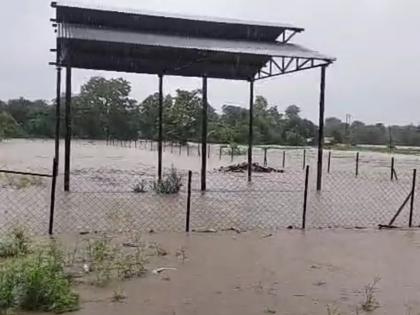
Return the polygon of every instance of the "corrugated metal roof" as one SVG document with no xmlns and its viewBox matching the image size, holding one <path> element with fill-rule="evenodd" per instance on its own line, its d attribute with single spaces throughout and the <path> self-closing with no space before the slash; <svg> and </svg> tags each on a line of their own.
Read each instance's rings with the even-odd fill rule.
<svg viewBox="0 0 420 315">
<path fill-rule="evenodd" d="M 59 32 L 58 36 L 62 38 L 93 41 L 128 44 L 143 46 L 153 46 L 186 49 L 192 49 L 205 51 L 222 52 L 236 54 L 243 54 L 276 57 L 287 57 L 310 58 L 323 60 L 334 61 L 335 59 L 295 44 L 275 42 L 271 43 L 267 42 L 261 42 L 237 40 L 215 39 L 165 35 L 159 34 L 95 28 L 77 25 L 65 24 L 59 26 Z"/>
<path fill-rule="evenodd" d="M 137 10 L 130 8 L 126 8 L 105 6 L 98 4 L 89 4 L 72 1 L 66 1 L 65 0 L 56 2 L 56 7 L 63 7 L 87 9 L 128 14 L 133 14 L 141 16 L 151 16 L 172 19 L 176 19 L 207 22 L 213 23 L 232 24 L 247 26 L 272 27 L 280 29 L 286 29 L 298 31 L 303 31 L 304 28 L 285 23 L 278 23 L 263 21 L 251 21 L 232 18 L 226 18 L 192 15 L 188 15 L 176 13 L 168 13 L 145 10 Z"/>
</svg>

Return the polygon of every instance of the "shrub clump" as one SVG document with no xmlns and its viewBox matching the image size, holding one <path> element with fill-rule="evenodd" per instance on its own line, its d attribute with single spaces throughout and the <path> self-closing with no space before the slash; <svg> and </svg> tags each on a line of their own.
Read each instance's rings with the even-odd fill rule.
<svg viewBox="0 0 420 315">
<path fill-rule="evenodd" d="M 144 179 L 142 179 L 142 180 L 135 184 L 132 189 L 134 193 L 143 193 L 147 192 L 147 181 Z"/>
<path fill-rule="evenodd" d="M 182 176 L 178 174 L 177 170 L 173 167 L 172 166 L 170 173 L 161 180 L 159 181 L 154 182 L 153 186 L 153 190 L 157 193 L 164 194 L 175 194 L 179 192 L 182 186 Z"/>
<path fill-rule="evenodd" d="M 5 258 L 29 254 L 30 240 L 25 233 L 23 229 L 19 228 L 12 229 L 12 231 L 5 239 L 0 241 L 0 257 Z"/>
<path fill-rule="evenodd" d="M 28 255 L 24 256 L 18 256 L 4 261 L 0 266 L 0 313 L 18 309 L 30 311 L 43 311 L 60 313 L 77 310 L 79 307 L 79 298 L 77 294 L 72 291 L 70 281 L 64 271 L 64 265 L 62 256 L 53 245 L 46 249 L 39 249 Z"/>
</svg>

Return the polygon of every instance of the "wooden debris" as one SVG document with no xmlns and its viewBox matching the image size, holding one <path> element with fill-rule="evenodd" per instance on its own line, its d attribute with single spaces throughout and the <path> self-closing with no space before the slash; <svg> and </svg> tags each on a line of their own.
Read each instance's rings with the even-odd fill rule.
<svg viewBox="0 0 420 315">
<path fill-rule="evenodd" d="M 247 162 L 243 162 L 243 163 L 236 164 L 223 167 L 223 166 L 218 169 L 218 171 L 223 172 L 237 172 L 241 173 L 247 171 L 248 167 L 248 163 Z M 252 163 L 252 171 L 258 173 L 271 173 L 273 172 L 278 173 L 282 173 L 285 171 L 282 169 L 274 169 L 276 168 L 262 166 L 257 163 Z"/>
</svg>

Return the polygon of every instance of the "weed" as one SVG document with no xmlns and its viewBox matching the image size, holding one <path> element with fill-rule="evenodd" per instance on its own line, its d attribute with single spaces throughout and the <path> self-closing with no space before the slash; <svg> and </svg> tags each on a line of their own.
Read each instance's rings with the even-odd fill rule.
<svg viewBox="0 0 420 315">
<path fill-rule="evenodd" d="M 133 187 L 133 192 L 136 193 L 143 193 L 147 192 L 146 187 L 147 189 L 147 181 L 144 179 L 143 178 L 140 182 L 136 183 Z"/>
<path fill-rule="evenodd" d="M 113 291 L 112 302 L 120 303 L 126 299 L 127 297 L 124 293 L 124 291 L 119 287 Z"/>
<path fill-rule="evenodd" d="M 149 248 L 152 252 L 151 254 L 154 256 L 164 256 L 168 255 L 168 252 L 158 244 L 156 243 L 151 243 L 150 245 L 149 243 L 148 250 Z"/>
<path fill-rule="evenodd" d="M 94 283 L 99 286 L 104 286 L 111 278 L 111 273 L 113 257 L 113 250 L 110 243 L 110 239 L 109 239 L 104 236 L 99 239 L 92 240 L 88 240 L 88 244 L 87 248 L 88 252 L 88 256 L 87 260 L 91 265 L 89 269 L 94 271 L 95 278 Z"/>
<path fill-rule="evenodd" d="M 174 194 L 179 192 L 182 186 L 182 176 L 178 174 L 176 168 L 172 167 L 170 173 L 164 178 L 153 183 L 153 189 L 156 193 L 165 194 Z"/>
<path fill-rule="evenodd" d="M 380 280 L 380 278 L 379 277 L 375 277 L 373 281 L 369 284 L 365 286 L 364 291 L 364 301 L 361 305 L 362 310 L 366 312 L 370 312 L 376 310 L 380 305 L 376 298 L 375 294 L 377 289 L 377 285 Z"/>
<path fill-rule="evenodd" d="M 15 189 L 23 189 L 28 188 L 32 186 L 40 186 L 44 185 L 44 181 L 40 177 L 36 176 L 22 175 L 11 175 L 7 174 L 7 175 L 0 176 L 0 182 L 2 182 L 2 186 L 5 187 L 11 187 Z"/>
<path fill-rule="evenodd" d="M 184 247 L 182 247 L 176 251 L 176 257 L 177 257 L 182 260 L 182 263 L 184 263 L 187 258 L 186 248 Z"/>
<path fill-rule="evenodd" d="M 17 256 L 21 255 L 25 255 L 29 252 L 30 240 L 27 236 L 22 228 L 16 227 L 7 236 L 4 240 L 0 241 L 0 257 L 4 258 Z"/>
<path fill-rule="evenodd" d="M 277 311 L 267 307 L 264 311 L 265 314 L 276 314 L 277 312 Z"/>
<path fill-rule="evenodd" d="M 18 256 L 5 261 L 0 267 L 0 311 L 6 311 L 17 309 L 21 309 L 31 311 L 49 311 L 60 313 L 79 309 L 79 297 L 71 289 L 71 284 L 67 276 L 64 271 L 64 265 L 61 253 L 55 245 L 51 245 L 48 249 L 38 249 L 29 255 L 23 256 Z"/>
<path fill-rule="evenodd" d="M 88 240 L 87 252 L 88 254 L 85 260 L 89 264 L 88 267 L 89 271 L 92 271 L 94 277 L 93 284 L 100 286 L 105 286 L 111 279 L 121 279 L 119 280 L 142 276 L 145 272 L 146 259 L 144 257 L 144 247 L 140 244 L 134 248 L 129 252 L 125 252 L 121 250 L 122 247 L 112 245 L 110 239 L 103 235 L 100 239 L 92 240 Z"/>
<path fill-rule="evenodd" d="M 341 315 L 341 313 L 338 309 L 337 307 L 334 307 L 330 305 L 327 305 L 327 315 Z"/>
</svg>

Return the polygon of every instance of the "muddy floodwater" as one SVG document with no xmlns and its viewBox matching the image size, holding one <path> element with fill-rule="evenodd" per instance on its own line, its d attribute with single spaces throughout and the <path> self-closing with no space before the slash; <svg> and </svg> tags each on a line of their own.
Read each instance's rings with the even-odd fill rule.
<svg viewBox="0 0 420 315">
<path fill-rule="evenodd" d="M 311 148 L 268 148 L 266 155 L 261 148 L 256 147 L 253 153 L 255 162 L 284 170 L 282 173 L 254 174 L 252 183 L 248 183 L 246 173 L 225 173 L 218 171 L 219 167 L 246 161 L 246 154 L 232 156 L 229 150 L 221 150 L 219 145 L 209 145 L 207 193 L 200 193 L 200 172 L 201 159 L 198 145 L 191 143 L 187 146 L 164 145 L 163 162 L 165 175 L 173 165 L 182 176 L 183 185 L 179 194 L 169 195 L 156 194 L 151 187 L 156 180 L 157 158 L 156 143 L 144 142 L 131 142 L 108 144 L 102 141 L 87 141 L 73 140 L 72 147 L 70 192 L 63 192 L 63 145 L 61 149 L 60 166 L 55 204 L 54 229 L 58 232 L 145 230 L 166 231 L 181 231 L 185 229 L 187 205 L 187 171 L 193 171 L 191 200 L 190 223 L 192 229 L 214 229 L 221 230 L 233 228 L 244 230 L 298 227 L 302 225 L 305 183 L 304 165 L 310 166 L 307 200 L 306 224 L 307 228 L 342 227 L 371 227 L 388 223 L 403 203 L 407 202 L 394 224 L 401 226 L 408 224 L 411 201 L 408 197 L 412 190 L 413 169 L 420 165 L 420 158 L 415 155 L 394 155 L 396 178 L 390 179 L 391 154 L 361 151 L 356 175 L 356 152 L 332 151 L 330 162 L 328 150 L 324 156 L 323 189 L 321 193 L 315 191 L 316 150 Z M 50 194 L 51 180 L 47 178 L 37 178 L 6 174 L 1 174 L 0 207 L 0 229 L 23 223 L 36 232 L 44 233 L 49 222 Z M 54 145 L 51 140 L 8 140 L 0 143 L 0 169 L 51 173 Z M 420 190 L 417 185 L 415 191 L 412 216 L 414 225 L 420 225 L 420 210 L 418 205 Z M 141 192 L 134 192 L 140 184 Z"/>
<path fill-rule="evenodd" d="M 365 314 L 360 308 L 366 303 L 365 287 L 377 279 L 372 295 L 378 308 L 371 314 L 391 315 L 420 313 L 420 279 L 418 269 L 420 262 L 420 232 L 414 229 L 409 231 L 354 231 L 342 230 L 306 231 L 280 231 L 271 235 L 265 232 L 192 234 L 178 233 L 159 233 L 145 236 L 159 243 L 169 253 L 150 262 L 146 276 L 101 288 L 90 286 L 76 287 L 81 295 L 81 310 L 74 315 L 140 314 L 147 315 L 190 315 L 239 314 L 243 315 L 284 314 L 290 315 Z M 127 297 L 120 303 L 112 303 L 112 296 L 117 288 Z M 176 268 L 156 275 L 149 271 L 161 267 Z M 181 247 L 185 254 L 182 260 L 175 254 Z"/>
</svg>

